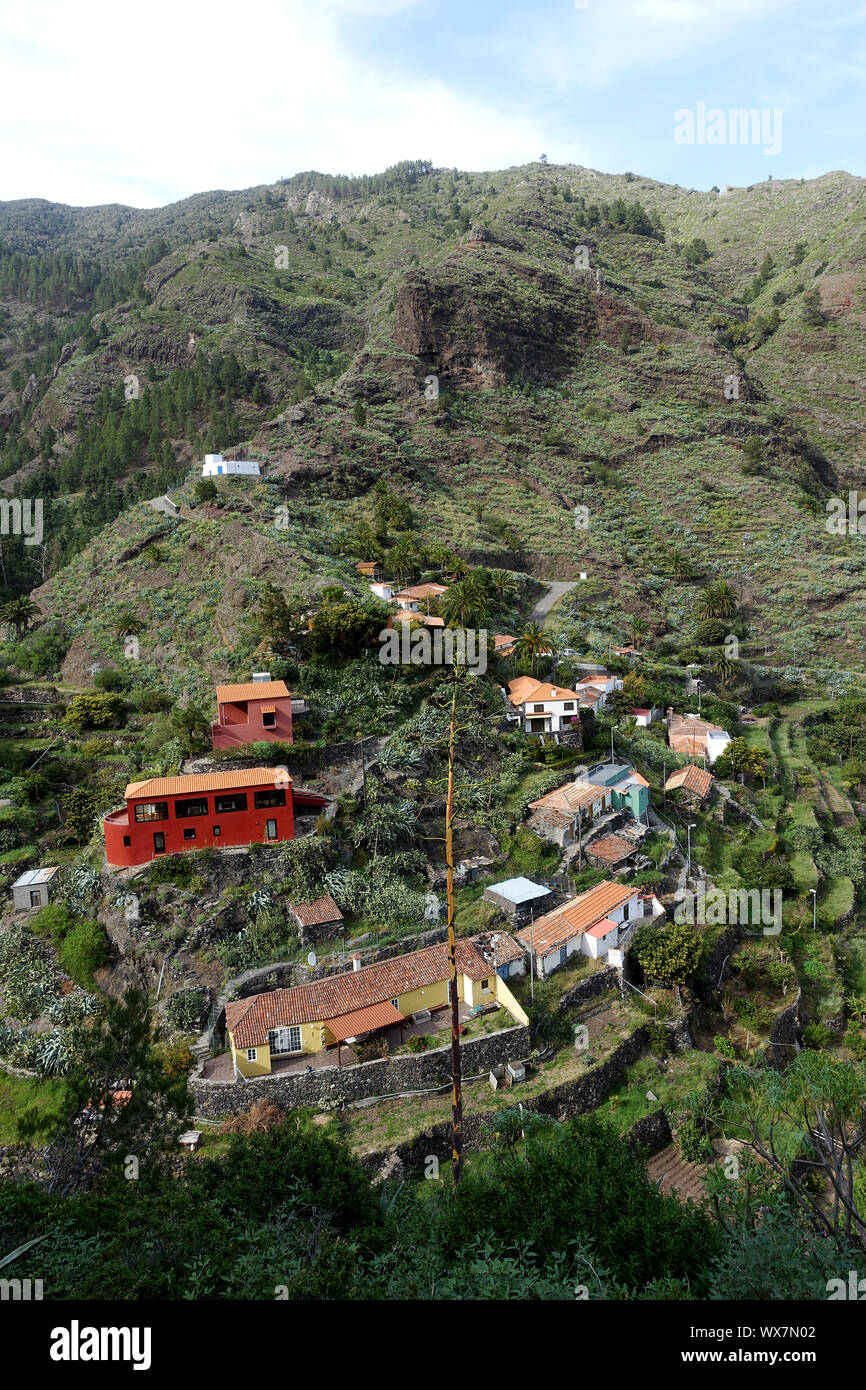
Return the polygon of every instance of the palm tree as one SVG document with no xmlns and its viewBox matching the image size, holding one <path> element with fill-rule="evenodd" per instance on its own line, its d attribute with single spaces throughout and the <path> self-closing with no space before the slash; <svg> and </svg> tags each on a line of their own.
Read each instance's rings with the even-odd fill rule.
<svg viewBox="0 0 866 1390">
<path fill-rule="evenodd" d="M 741 663 L 733 658 L 720 653 L 712 661 L 712 669 L 719 682 L 721 689 L 728 690 L 736 685 L 742 674 Z"/>
<path fill-rule="evenodd" d="M 550 641 L 545 637 L 542 627 L 536 622 L 531 622 L 525 630 L 517 639 L 514 646 L 514 657 L 521 659 L 530 658 L 531 668 L 531 674 L 535 674 L 536 661 L 539 656 L 549 654 L 551 650 Z"/>
<path fill-rule="evenodd" d="M 696 607 L 697 616 L 703 620 L 715 618 L 723 619 L 732 617 L 736 614 L 738 606 L 738 599 L 736 593 L 726 581 L 719 581 L 703 588 L 698 597 Z"/>
<path fill-rule="evenodd" d="M 483 585 L 473 574 L 452 584 L 439 599 L 439 610 L 448 625 L 458 622 L 464 628 L 469 624 L 482 621 L 486 615 L 488 603 L 488 596 Z"/>
<path fill-rule="evenodd" d="M 516 593 L 517 586 L 513 574 L 509 571 L 501 568 L 490 571 L 490 578 L 497 600 L 501 604 L 506 596 L 511 597 Z"/>
<path fill-rule="evenodd" d="M 690 579 L 694 576 L 694 570 L 691 561 L 679 551 L 673 551 L 670 556 L 670 571 L 674 579 L 679 582 L 683 582 Z"/>
<path fill-rule="evenodd" d="M 144 623 L 131 609 L 124 609 L 117 618 L 114 629 L 116 635 L 121 638 L 131 635 L 138 635 L 143 631 Z"/>
<path fill-rule="evenodd" d="M 388 554 L 388 561 L 397 579 L 404 580 L 408 583 L 414 575 L 417 562 L 417 547 L 411 533 L 405 533 L 395 543 Z"/>
<path fill-rule="evenodd" d="M 41 616 L 41 610 L 28 595 L 19 595 L 3 605 L 0 611 L 0 620 L 14 627 L 16 638 L 20 638 L 28 629 L 31 619 L 37 616 Z"/>
<path fill-rule="evenodd" d="M 632 617 L 630 621 L 632 637 L 632 646 L 639 647 L 641 637 L 645 636 L 648 631 L 648 623 L 638 615 Z"/>
</svg>

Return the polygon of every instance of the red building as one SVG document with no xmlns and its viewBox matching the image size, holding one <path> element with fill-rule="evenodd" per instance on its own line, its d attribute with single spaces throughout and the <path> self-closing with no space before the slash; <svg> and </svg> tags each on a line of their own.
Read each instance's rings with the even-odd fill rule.
<svg viewBox="0 0 866 1390">
<path fill-rule="evenodd" d="M 208 847 L 294 839 L 294 803 L 291 778 L 281 769 L 258 767 L 244 770 L 150 779 L 129 784 L 125 790 L 126 808 L 105 814 L 104 825 L 107 864 L 121 868 L 145 863 L 161 855 Z M 296 799 L 307 806 L 325 805 L 325 799 L 306 792 Z"/>
<path fill-rule="evenodd" d="M 292 742 L 292 716 L 290 692 L 283 681 L 267 680 L 235 685 L 217 686 L 218 720 L 211 725 L 213 749 L 231 748 L 259 741 L 278 742 Z"/>
</svg>

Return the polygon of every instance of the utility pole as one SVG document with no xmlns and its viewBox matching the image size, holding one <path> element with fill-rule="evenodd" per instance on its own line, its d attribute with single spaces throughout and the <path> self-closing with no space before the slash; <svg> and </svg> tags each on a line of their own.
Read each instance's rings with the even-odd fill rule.
<svg viewBox="0 0 866 1390">
<path fill-rule="evenodd" d="M 531 1001 L 534 1006 L 534 900 L 530 906 L 530 964 L 531 986 Z"/>
<path fill-rule="evenodd" d="M 463 1140 L 458 983 L 456 963 L 455 907 L 454 898 L 453 824 L 454 814 L 454 775 L 457 698 L 457 673 L 455 669 L 449 730 L 447 795 L 446 800 L 445 835 L 447 918 L 449 961 L 449 994 L 451 1009 L 452 1114 L 452 1177 L 454 1186 L 459 1185 L 462 1169 L 462 1146 Z"/>
</svg>

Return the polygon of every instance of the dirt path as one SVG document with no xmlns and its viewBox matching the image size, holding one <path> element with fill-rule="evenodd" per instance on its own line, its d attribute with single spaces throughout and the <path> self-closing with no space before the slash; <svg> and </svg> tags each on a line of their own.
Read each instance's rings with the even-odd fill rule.
<svg viewBox="0 0 866 1390">
<path fill-rule="evenodd" d="M 576 586 L 578 581 L 557 581 L 548 583 L 548 592 L 538 600 L 532 610 L 530 617 L 531 621 L 538 621 L 543 627 L 546 616 L 558 601 L 569 591 Z"/>
</svg>

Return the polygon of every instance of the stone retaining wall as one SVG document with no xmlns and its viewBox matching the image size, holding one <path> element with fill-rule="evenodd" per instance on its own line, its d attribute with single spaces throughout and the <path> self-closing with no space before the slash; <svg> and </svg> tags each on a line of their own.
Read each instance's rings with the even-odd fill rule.
<svg viewBox="0 0 866 1390">
<path fill-rule="evenodd" d="M 597 1109 L 632 1062 L 638 1058 L 648 1041 L 648 1029 L 641 1024 L 611 1055 L 604 1064 L 587 1071 L 585 1076 L 564 1083 L 538 1095 L 522 1099 L 519 1086 L 513 1091 L 513 1103 L 521 1102 L 525 1110 L 550 1116 L 561 1123 Z M 378 1173 L 387 1159 L 389 1170 L 396 1166 L 422 1172 L 428 1157 L 436 1157 L 442 1165 L 451 1160 L 451 1123 L 446 1121 L 389 1150 L 363 1156 L 360 1161 L 369 1172 Z M 464 1115 L 463 1146 L 465 1153 L 489 1147 L 490 1139 L 486 1126 L 493 1111 Z M 637 1123 L 645 1127 L 634 1136 L 649 1147 L 657 1142 L 659 1147 L 670 1141 L 670 1129 L 661 1111 Z"/>
<path fill-rule="evenodd" d="M 563 1010 L 574 1005 L 579 1005 L 616 986 L 618 981 L 618 972 L 613 966 L 602 971 L 596 972 L 587 978 L 582 980 L 560 998 L 558 1008 Z"/>
<path fill-rule="evenodd" d="M 258 1099 L 269 1099 L 285 1110 L 329 1102 L 346 1102 L 403 1092 L 432 1090 L 451 1085 L 450 1044 L 422 1054 L 391 1056 L 350 1067 L 319 1067 L 307 1072 L 284 1073 L 254 1079 L 228 1082 L 206 1081 L 201 1076 L 201 1065 L 192 1075 L 189 1085 L 197 1116 L 214 1119 L 245 1111 Z M 528 1027 L 521 1025 L 461 1043 L 462 1070 L 466 1077 L 481 1075 L 502 1064 L 528 1057 L 531 1047 Z"/>
<path fill-rule="evenodd" d="M 664 1109 L 660 1109 L 638 1121 L 627 1130 L 625 1137 L 635 1141 L 648 1150 L 650 1154 L 656 1153 L 668 1146 L 672 1141 L 672 1133 L 668 1118 Z"/>
</svg>

